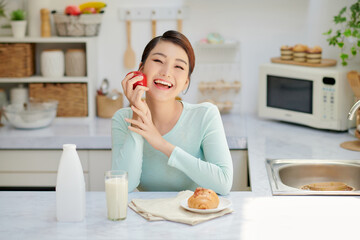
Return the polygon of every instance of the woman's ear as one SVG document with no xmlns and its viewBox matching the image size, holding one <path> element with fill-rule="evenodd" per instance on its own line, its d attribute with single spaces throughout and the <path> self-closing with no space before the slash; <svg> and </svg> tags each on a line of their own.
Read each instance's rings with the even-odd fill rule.
<svg viewBox="0 0 360 240">
<path fill-rule="evenodd" d="M 190 82 L 190 78 L 188 77 L 185 83 L 184 87 L 182 91 L 183 91 L 187 90 Z"/>
</svg>

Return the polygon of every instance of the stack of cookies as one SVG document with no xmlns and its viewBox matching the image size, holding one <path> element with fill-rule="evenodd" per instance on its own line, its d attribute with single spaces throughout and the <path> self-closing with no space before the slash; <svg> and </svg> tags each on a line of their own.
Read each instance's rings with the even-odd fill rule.
<svg viewBox="0 0 360 240">
<path fill-rule="evenodd" d="M 306 62 L 311 63 L 321 63 L 322 55 L 322 48 L 319 46 L 315 46 L 312 48 L 308 48 L 306 52 Z"/>
<path fill-rule="evenodd" d="M 297 62 L 305 62 L 306 60 L 306 52 L 308 49 L 309 48 L 305 45 L 301 44 L 296 44 L 293 48 L 293 60 Z"/>
<path fill-rule="evenodd" d="M 293 48 L 287 45 L 283 45 L 282 47 L 281 45 L 281 59 L 284 60 L 292 60 L 293 58 Z"/>
<path fill-rule="evenodd" d="M 304 62 L 310 63 L 317 64 L 321 63 L 322 59 L 322 48 L 319 46 L 314 46 L 313 48 L 309 48 L 307 45 L 301 44 L 296 44 L 294 47 L 286 45 L 281 46 L 281 60 L 289 61 Z"/>
</svg>

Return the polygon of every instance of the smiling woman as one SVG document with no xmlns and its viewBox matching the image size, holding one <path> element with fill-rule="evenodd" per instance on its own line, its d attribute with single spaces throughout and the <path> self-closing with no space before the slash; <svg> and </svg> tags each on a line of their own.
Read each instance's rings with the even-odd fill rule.
<svg viewBox="0 0 360 240">
<path fill-rule="evenodd" d="M 216 106 L 210 103 L 192 104 L 176 100 L 179 93 L 187 89 L 190 83 L 190 77 L 195 65 L 195 58 L 193 49 L 187 38 L 181 33 L 174 31 L 167 31 L 162 35 L 151 40 L 144 49 L 139 69 L 147 77 L 147 86 L 132 87 L 144 77 L 128 74 L 122 81 L 123 92 L 132 107 L 121 109 L 114 114 L 112 121 L 112 169 L 117 170 L 127 170 L 129 178 L 129 192 L 137 188 L 144 191 L 171 191 L 194 190 L 198 187 L 209 188 L 220 194 L 228 194 L 231 188 L 233 179 L 233 169 L 231 155 L 228 147 L 220 114 Z M 141 99 L 145 92 L 146 100 Z"/>
</svg>

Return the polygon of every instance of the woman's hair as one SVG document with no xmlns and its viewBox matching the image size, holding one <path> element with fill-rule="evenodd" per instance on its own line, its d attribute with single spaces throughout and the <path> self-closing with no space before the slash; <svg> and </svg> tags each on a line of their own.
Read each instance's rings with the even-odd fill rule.
<svg viewBox="0 0 360 240">
<path fill-rule="evenodd" d="M 191 44 L 188 39 L 184 35 L 179 32 L 172 30 L 166 32 L 161 36 L 156 37 L 151 40 L 146 46 L 143 52 L 141 60 L 141 65 L 144 65 L 150 53 L 160 41 L 166 41 L 171 42 L 181 47 L 186 53 L 188 57 L 189 61 L 189 72 L 188 74 L 189 80 L 195 66 L 195 56 L 194 51 Z"/>
</svg>

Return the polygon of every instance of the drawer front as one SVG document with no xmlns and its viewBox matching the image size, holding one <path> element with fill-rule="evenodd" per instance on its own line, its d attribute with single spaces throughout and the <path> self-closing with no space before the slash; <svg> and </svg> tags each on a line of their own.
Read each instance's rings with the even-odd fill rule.
<svg viewBox="0 0 360 240">
<path fill-rule="evenodd" d="M 56 187 L 57 173 L 49 172 L 14 172 L 12 173 L 0 173 L 0 186 L 4 186 L 9 187 L 16 186 L 35 187 L 33 186 L 42 187 Z M 84 175 L 86 187 L 86 191 L 90 189 L 89 182 L 89 178 L 88 173 L 85 173 Z"/>
<path fill-rule="evenodd" d="M 0 150 L 0 173 L 9 172 L 27 171 L 46 172 L 50 171 L 57 173 L 58 167 L 62 152 L 62 150 L 16 150 L 18 151 L 10 150 Z M 77 150 L 84 172 L 88 172 L 88 151 L 84 150 Z"/>
</svg>

